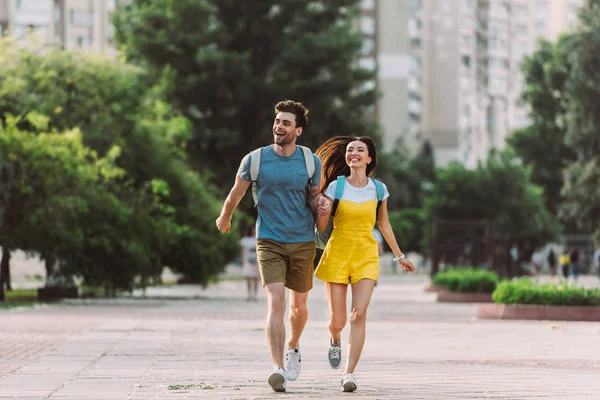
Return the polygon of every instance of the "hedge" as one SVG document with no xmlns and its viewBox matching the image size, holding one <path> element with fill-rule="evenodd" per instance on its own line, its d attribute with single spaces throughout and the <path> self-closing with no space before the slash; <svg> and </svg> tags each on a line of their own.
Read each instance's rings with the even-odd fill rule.
<svg viewBox="0 0 600 400">
<path fill-rule="evenodd" d="M 492 296 L 495 303 L 504 304 L 525 304 L 567 306 L 600 306 L 600 289 L 587 289 L 580 287 L 550 283 L 541 285 L 537 285 L 530 279 L 523 278 L 513 281 L 504 281 L 499 283 Z"/>
<path fill-rule="evenodd" d="M 461 267 L 447 270 L 439 273 L 434 277 L 433 282 L 435 285 L 440 286 L 451 292 L 490 293 L 494 292 L 499 280 L 498 276 L 495 272 L 478 269 Z"/>
</svg>

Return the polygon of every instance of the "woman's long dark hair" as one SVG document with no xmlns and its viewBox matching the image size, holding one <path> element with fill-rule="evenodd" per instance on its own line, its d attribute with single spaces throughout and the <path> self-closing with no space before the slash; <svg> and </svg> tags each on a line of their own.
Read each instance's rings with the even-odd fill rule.
<svg viewBox="0 0 600 400">
<path fill-rule="evenodd" d="M 336 180 L 338 176 L 350 176 L 350 168 L 346 162 L 345 155 L 348 144 L 354 141 L 360 141 L 366 144 L 368 151 L 368 155 L 372 160 L 370 164 L 367 164 L 366 175 L 369 176 L 373 173 L 377 163 L 377 157 L 375 144 L 370 137 L 342 136 L 337 136 L 327 140 L 317 149 L 316 153 L 319 157 L 321 161 L 322 167 L 320 183 L 320 190 L 323 194 L 332 181 Z"/>
</svg>

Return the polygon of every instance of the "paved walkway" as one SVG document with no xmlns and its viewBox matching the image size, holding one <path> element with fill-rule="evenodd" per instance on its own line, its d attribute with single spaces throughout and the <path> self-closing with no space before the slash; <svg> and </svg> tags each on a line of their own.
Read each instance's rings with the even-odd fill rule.
<svg viewBox="0 0 600 400">
<path fill-rule="evenodd" d="M 328 309 L 322 284 L 317 279 L 309 301 L 310 316 L 302 341 L 303 369 L 299 380 L 289 383 L 286 394 L 273 393 L 266 383 L 270 365 L 264 330 L 265 302 L 262 293 L 258 302 L 246 302 L 243 281 L 227 281 L 204 290 L 195 286 L 150 289 L 153 299 L 79 300 L 57 305 L 0 311 L 0 398 L 39 399 L 271 399 L 275 398 L 434 399 L 598 399 L 600 395 L 600 323 L 497 321 L 475 321 L 475 305 L 435 303 L 435 294 L 422 292 L 427 280 L 424 276 L 403 275 L 383 277 L 376 289 L 369 312 L 366 345 L 356 373 L 359 385 L 356 394 L 340 393 L 340 371 L 331 370 L 326 362 Z M 347 327 L 343 333 L 344 343 L 349 335 Z"/>
</svg>

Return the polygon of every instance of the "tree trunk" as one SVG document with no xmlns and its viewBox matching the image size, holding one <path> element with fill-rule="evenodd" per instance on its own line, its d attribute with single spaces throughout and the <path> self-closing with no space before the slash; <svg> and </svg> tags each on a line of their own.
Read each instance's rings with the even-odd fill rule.
<svg viewBox="0 0 600 400">
<path fill-rule="evenodd" d="M 5 277 L 5 270 L 8 271 L 8 266 L 10 255 L 9 251 L 6 250 L 6 248 L 2 247 L 2 258 L 0 262 L 0 302 L 4 302 L 5 300 L 4 283 L 6 278 Z M 6 263 L 6 267 L 5 269 L 5 265 Z"/>
<path fill-rule="evenodd" d="M 0 285 L 6 285 L 6 290 L 10 291 L 12 288 L 10 274 L 10 258 L 11 254 L 9 249 L 2 247 L 2 258 L 0 264 Z"/>
</svg>

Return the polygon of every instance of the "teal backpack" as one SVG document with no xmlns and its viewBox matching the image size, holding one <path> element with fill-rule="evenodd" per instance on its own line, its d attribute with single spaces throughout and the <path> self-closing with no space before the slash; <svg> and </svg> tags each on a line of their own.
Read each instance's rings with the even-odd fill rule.
<svg viewBox="0 0 600 400">
<path fill-rule="evenodd" d="M 315 226 L 315 242 L 316 248 L 323 250 L 326 246 L 333 229 L 333 220 L 340 200 L 343 194 L 346 177 L 344 176 L 338 176 L 337 180 L 335 196 L 333 203 L 331 215 L 327 227 L 323 232 L 319 232 Z M 380 181 L 370 178 L 374 182 L 376 189 L 377 197 L 376 220 L 378 219 L 378 211 L 384 198 L 384 186 Z"/>
</svg>

